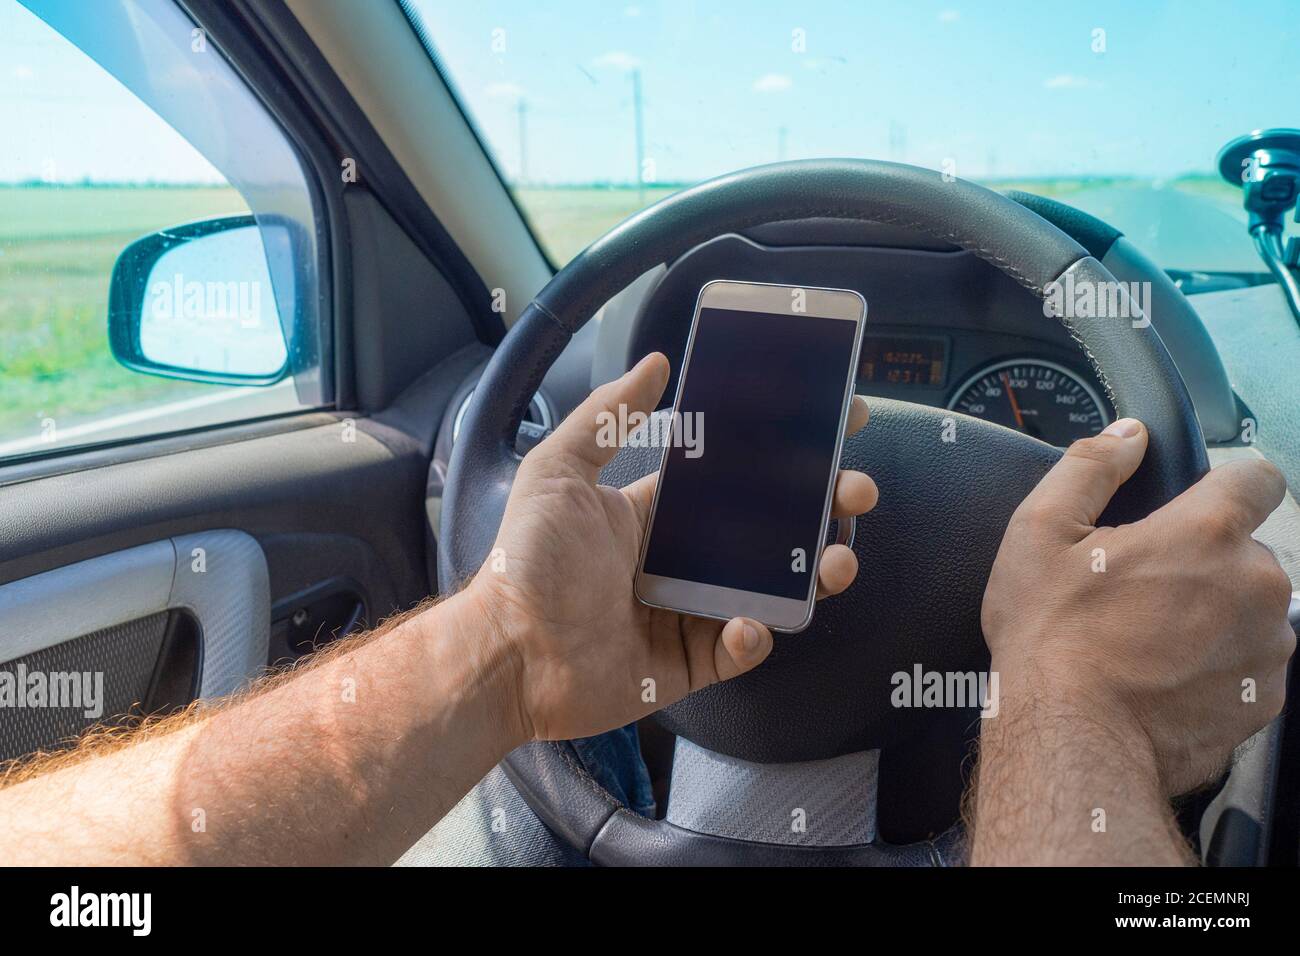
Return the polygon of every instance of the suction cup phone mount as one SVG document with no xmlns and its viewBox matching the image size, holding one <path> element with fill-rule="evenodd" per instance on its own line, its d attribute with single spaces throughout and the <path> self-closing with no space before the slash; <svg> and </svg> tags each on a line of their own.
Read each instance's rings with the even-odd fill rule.
<svg viewBox="0 0 1300 956">
<path fill-rule="evenodd" d="M 1248 228 L 1259 254 L 1282 288 L 1294 317 L 1300 324 L 1300 285 L 1293 270 L 1300 261 L 1300 239 L 1284 240 L 1284 226 L 1287 215 L 1295 208 L 1300 197 L 1300 130 L 1279 128 L 1255 131 L 1230 141 L 1218 154 L 1219 174 L 1231 184 L 1243 188 L 1243 204 L 1249 215 Z"/>
</svg>

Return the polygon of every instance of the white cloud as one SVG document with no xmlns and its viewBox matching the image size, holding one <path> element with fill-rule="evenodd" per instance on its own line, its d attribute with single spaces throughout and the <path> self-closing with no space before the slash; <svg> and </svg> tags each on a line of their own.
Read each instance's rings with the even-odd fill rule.
<svg viewBox="0 0 1300 956">
<path fill-rule="evenodd" d="M 635 57 L 624 51 L 609 51 L 597 57 L 593 62 L 594 67 L 608 67 L 624 71 L 629 71 L 640 67 L 640 61 Z"/>
<path fill-rule="evenodd" d="M 624 16 L 630 18 L 635 18 L 641 16 L 641 7 L 633 5 L 625 8 L 624 12 Z"/>
<path fill-rule="evenodd" d="M 31 79 L 35 74 L 30 66 L 20 64 L 13 67 L 12 72 L 13 77 L 20 79 Z"/>
<path fill-rule="evenodd" d="M 762 76 L 754 82 L 753 87 L 754 91 L 762 93 L 781 92 L 789 89 L 792 85 L 792 81 L 789 75 L 770 73 Z"/>
<path fill-rule="evenodd" d="M 1094 81 L 1082 76 L 1070 74 L 1059 74 L 1045 79 L 1042 85 L 1048 89 L 1077 89 L 1094 88 L 1100 85 Z"/>
<path fill-rule="evenodd" d="M 958 21 L 961 15 L 959 10 L 949 9 L 941 12 L 938 16 L 940 23 L 952 23 Z"/>
<path fill-rule="evenodd" d="M 485 92 L 489 97 L 500 99 L 519 99 L 523 97 L 525 92 L 524 89 L 516 84 L 508 82 L 496 82 L 486 87 Z"/>
</svg>

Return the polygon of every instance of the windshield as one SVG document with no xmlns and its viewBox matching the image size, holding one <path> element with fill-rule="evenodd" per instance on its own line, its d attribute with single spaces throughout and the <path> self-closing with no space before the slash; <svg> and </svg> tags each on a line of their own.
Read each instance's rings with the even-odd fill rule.
<svg viewBox="0 0 1300 956">
<path fill-rule="evenodd" d="M 1297 125 L 1295 91 L 1300 88 L 1300 46 L 1293 0 L 1262 0 L 1248 7 L 1201 2 L 1095 2 L 1071 6 L 1034 0 L 978 4 L 886 0 L 812 4 L 753 0 L 731 3 L 569 0 L 561 7 L 532 3 L 406 0 L 406 7 L 433 47 L 436 58 L 549 256 L 559 266 L 622 218 L 674 191 L 724 172 L 785 158 L 861 157 L 902 161 L 1003 189 L 1019 188 L 1060 199 L 1110 222 L 1167 269 L 1262 272 L 1246 231 L 1239 190 L 1219 180 L 1213 161 L 1223 143 L 1255 128 Z"/>
</svg>

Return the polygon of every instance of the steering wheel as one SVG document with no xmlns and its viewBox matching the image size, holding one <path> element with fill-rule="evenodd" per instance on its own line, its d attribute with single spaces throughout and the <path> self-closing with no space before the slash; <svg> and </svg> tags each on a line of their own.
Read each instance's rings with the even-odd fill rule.
<svg viewBox="0 0 1300 956">
<path fill-rule="evenodd" d="M 979 620 L 983 592 L 1002 534 L 1014 509 L 1059 457 L 1061 451 L 1017 432 L 944 409 L 873 398 L 870 425 L 844 444 L 842 466 L 869 472 L 881 491 L 877 508 L 858 520 L 854 545 L 863 571 L 845 593 L 820 603 L 810 627 L 799 635 L 777 635 L 769 660 L 748 674 L 692 694 L 656 716 L 667 729 L 710 751 L 762 764 L 809 761 L 880 748 L 882 777 L 935 747 L 958 758 L 978 712 L 891 706 L 891 675 L 901 671 L 973 672 L 989 665 Z M 1043 218 L 996 192 L 911 166 L 873 161 L 813 160 L 763 166 L 720 177 L 669 197 L 617 226 L 566 265 L 528 306 L 492 357 L 476 389 L 449 461 L 438 548 L 440 585 L 447 594 L 479 569 L 493 544 L 518 464 L 514 441 L 525 409 L 563 347 L 600 306 L 641 274 L 716 236 L 768 222 L 826 217 L 897 225 L 968 250 L 1005 273 L 1042 300 L 1051 284 L 1073 275 L 1074 288 L 1117 281 L 1083 247 Z M 908 845 L 789 846 L 712 836 L 642 817 L 618 803 L 583 767 L 568 742 L 536 742 L 517 749 L 505 761 L 506 774 L 547 827 L 599 864 L 786 864 L 931 865 L 957 861 L 959 831 Z M 1144 420 L 1151 436 L 1145 460 L 1102 516 L 1103 525 L 1136 520 L 1170 500 L 1209 470 L 1202 435 L 1185 385 L 1154 329 L 1127 316 L 1057 315 L 1087 357 L 1119 415 Z M 602 474 L 603 482 L 621 487 L 658 468 L 660 450 L 624 448 Z"/>
</svg>

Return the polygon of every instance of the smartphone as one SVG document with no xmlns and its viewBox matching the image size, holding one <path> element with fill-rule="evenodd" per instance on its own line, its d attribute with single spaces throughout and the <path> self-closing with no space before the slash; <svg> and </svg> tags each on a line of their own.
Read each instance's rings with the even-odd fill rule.
<svg viewBox="0 0 1300 956">
<path fill-rule="evenodd" d="M 782 632 L 799 632 L 810 623 L 814 608 L 818 565 L 825 541 L 848 412 L 852 401 L 867 305 L 856 291 L 717 280 L 704 285 L 698 298 L 669 424 L 665 422 L 661 469 L 635 582 L 637 598 L 648 605 L 721 620 L 745 615 Z"/>
</svg>

